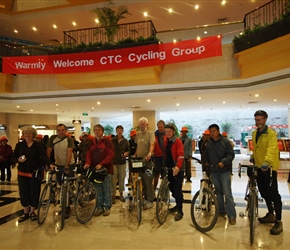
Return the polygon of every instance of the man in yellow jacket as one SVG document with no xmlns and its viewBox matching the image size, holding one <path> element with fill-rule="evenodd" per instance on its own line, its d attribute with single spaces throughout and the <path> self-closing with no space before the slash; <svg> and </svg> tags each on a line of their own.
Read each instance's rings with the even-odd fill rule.
<svg viewBox="0 0 290 250">
<path fill-rule="evenodd" d="M 279 167 L 279 152 L 278 148 L 276 132 L 268 127 L 266 123 L 268 116 L 266 112 L 262 110 L 257 110 L 254 115 L 257 128 L 252 134 L 253 149 L 253 153 L 250 160 L 252 162 L 258 167 L 257 178 L 258 188 L 262 196 L 265 200 L 268 209 L 268 213 L 263 217 L 258 219 L 260 223 L 275 223 L 273 227 L 271 228 L 270 233 L 275 235 L 279 235 L 283 231 L 283 227 L 281 219 L 282 215 L 282 204 L 281 197 L 278 190 L 277 175 L 277 171 Z"/>
</svg>

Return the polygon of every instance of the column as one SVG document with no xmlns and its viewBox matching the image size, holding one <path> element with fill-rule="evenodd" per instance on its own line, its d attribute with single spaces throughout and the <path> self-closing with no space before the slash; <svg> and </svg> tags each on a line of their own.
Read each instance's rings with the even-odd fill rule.
<svg viewBox="0 0 290 250">
<path fill-rule="evenodd" d="M 91 117 L 90 120 L 90 133 L 93 137 L 94 135 L 93 129 L 94 125 L 99 124 L 100 124 L 100 117 Z"/>
<path fill-rule="evenodd" d="M 81 131 L 81 123 L 74 123 L 74 129 L 75 127 L 74 134 L 75 138 L 78 142 L 79 140 L 79 138 L 82 132 Z"/>
<path fill-rule="evenodd" d="M 148 126 L 151 131 L 155 131 L 155 130 L 157 126 L 157 122 L 160 118 L 160 113 L 154 110 L 148 110 L 146 111 L 133 111 L 133 121 L 132 123 L 134 128 L 137 127 L 138 127 L 138 122 L 141 117 L 146 117 L 148 120 L 149 124 Z"/>
</svg>

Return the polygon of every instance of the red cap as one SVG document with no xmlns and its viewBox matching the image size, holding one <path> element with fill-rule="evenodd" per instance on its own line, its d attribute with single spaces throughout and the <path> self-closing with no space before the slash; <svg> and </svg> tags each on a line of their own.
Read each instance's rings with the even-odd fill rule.
<svg viewBox="0 0 290 250">
<path fill-rule="evenodd" d="M 130 133 L 130 137 L 131 137 L 137 134 L 137 131 L 136 130 L 132 130 Z"/>
<path fill-rule="evenodd" d="M 210 135 L 210 131 L 209 130 L 205 130 L 203 134 L 206 135 Z"/>
<path fill-rule="evenodd" d="M 222 132 L 222 136 L 227 137 L 228 136 L 227 132 Z"/>
<path fill-rule="evenodd" d="M 0 139 L 0 141 L 5 140 L 8 142 L 8 140 L 6 136 L 2 136 Z"/>
<path fill-rule="evenodd" d="M 182 126 L 181 132 L 188 132 L 188 129 L 185 125 L 183 128 Z"/>
<path fill-rule="evenodd" d="M 37 134 L 35 138 L 43 139 L 43 135 L 39 134 Z"/>
</svg>

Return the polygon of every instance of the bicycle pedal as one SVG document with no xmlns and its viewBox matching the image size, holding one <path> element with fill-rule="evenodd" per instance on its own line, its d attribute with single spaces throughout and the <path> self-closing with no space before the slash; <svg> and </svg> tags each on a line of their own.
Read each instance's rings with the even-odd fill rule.
<svg viewBox="0 0 290 250">
<path fill-rule="evenodd" d="M 243 218 L 246 217 L 244 212 L 240 212 L 239 215 L 239 217 Z"/>
</svg>

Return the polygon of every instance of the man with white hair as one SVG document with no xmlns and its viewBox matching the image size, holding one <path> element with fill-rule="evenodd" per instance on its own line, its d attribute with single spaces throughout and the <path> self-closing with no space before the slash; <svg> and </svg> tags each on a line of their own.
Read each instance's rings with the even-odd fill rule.
<svg viewBox="0 0 290 250">
<path fill-rule="evenodd" d="M 134 156 L 140 158 L 138 157 L 143 158 L 147 161 L 150 161 L 154 151 L 155 140 L 155 136 L 153 132 L 148 129 L 148 119 L 145 117 L 141 117 L 138 122 L 138 123 L 140 130 L 137 134 L 135 140 L 137 144 L 136 152 Z M 153 183 L 154 176 L 153 174 L 149 176 L 146 174 L 142 173 L 141 175 L 142 181 L 145 187 L 144 189 L 145 191 L 145 199 L 143 208 L 148 209 L 153 207 L 153 202 L 155 198 Z"/>
</svg>

